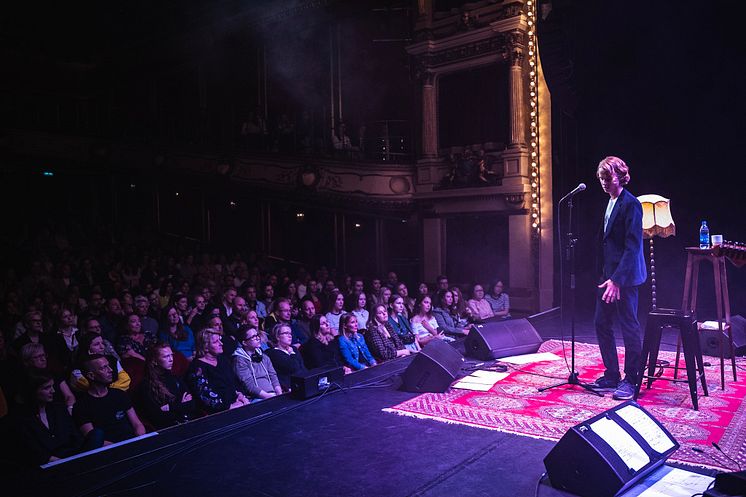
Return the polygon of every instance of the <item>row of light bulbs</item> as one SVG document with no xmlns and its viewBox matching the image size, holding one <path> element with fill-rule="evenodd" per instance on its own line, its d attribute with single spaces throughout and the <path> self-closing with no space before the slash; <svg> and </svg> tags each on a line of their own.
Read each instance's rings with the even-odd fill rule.
<svg viewBox="0 0 746 497">
<path fill-rule="evenodd" d="M 540 184 L 539 167 L 539 116 L 538 93 L 538 66 L 536 28 L 536 0 L 527 0 L 528 48 L 529 76 L 530 131 L 530 145 L 529 149 L 531 165 L 530 169 L 531 179 L 531 210 L 532 225 L 535 235 L 539 236 L 541 227 L 539 191 Z"/>
</svg>

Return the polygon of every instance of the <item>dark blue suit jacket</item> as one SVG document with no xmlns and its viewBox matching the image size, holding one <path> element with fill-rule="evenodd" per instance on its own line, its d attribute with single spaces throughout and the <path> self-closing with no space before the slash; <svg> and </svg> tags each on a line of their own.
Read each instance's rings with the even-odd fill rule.
<svg viewBox="0 0 746 497">
<path fill-rule="evenodd" d="M 643 253 L 642 236 L 642 208 L 640 203 L 634 195 L 623 189 L 614 206 L 605 231 L 602 236 L 602 281 L 609 279 L 621 287 L 637 286 L 643 284 L 647 278 L 646 264 Z"/>
</svg>

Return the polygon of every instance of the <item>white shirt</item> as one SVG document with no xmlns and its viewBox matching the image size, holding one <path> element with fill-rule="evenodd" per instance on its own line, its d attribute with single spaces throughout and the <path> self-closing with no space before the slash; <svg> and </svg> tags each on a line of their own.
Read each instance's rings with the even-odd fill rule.
<svg viewBox="0 0 746 497">
<path fill-rule="evenodd" d="M 619 197 L 613 198 L 610 197 L 604 217 L 604 234 L 606 231 L 609 219 L 613 211 L 616 202 L 618 198 Z"/>
</svg>

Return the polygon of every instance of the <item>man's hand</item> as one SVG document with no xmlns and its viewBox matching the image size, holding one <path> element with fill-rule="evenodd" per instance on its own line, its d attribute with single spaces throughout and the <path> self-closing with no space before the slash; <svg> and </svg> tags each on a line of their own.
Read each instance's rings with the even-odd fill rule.
<svg viewBox="0 0 746 497">
<path fill-rule="evenodd" d="M 610 279 L 605 281 L 605 282 L 598 286 L 598 288 L 605 288 L 602 298 L 603 301 L 608 304 L 620 300 L 620 287 Z"/>
</svg>

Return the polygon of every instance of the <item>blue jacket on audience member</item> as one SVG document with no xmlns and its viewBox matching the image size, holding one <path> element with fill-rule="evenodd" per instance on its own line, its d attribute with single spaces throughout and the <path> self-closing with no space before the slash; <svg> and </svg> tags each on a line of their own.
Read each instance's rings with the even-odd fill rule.
<svg viewBox="0 0 746 497">
<path fill-rule="evenodd" d="M 378 364 L 372 356 L 367 346 L 363 336 L 359 334 L 355 334 L 352 338 L 348 338 L 343 335 L 339 335 L 339 343 L 340 349 L 344 362 L 352 368 L 356 370 L 362 369 L 368 366 L 373 366 Z"/>
</svg>

